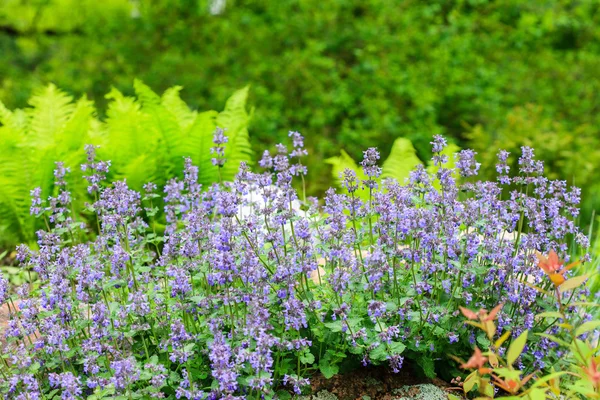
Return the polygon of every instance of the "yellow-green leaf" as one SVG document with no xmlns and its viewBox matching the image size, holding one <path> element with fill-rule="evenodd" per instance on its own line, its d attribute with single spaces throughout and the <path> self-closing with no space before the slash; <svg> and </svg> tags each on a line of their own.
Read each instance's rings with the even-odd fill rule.
<svg viewBox="0 0 600 400">
<path fill-rule="evenodd" d="M 468 376 L 467 377 L 463 383 L 463 389 L 465 393 L 467 393 L 471 391 L 476 383 L 477 383 L 478 377 L 477 371 L 474 371 Z"/>
<path fill-rule="evenodd" d="M 528 332 L 526 329 L 516 340 L 511 343 L 507 352 L 507 364 L 512 365 L 522 352 L 527 340 Z"/>
<path fill-rule="evenodd" d="M 549 312 L 544 312 L 536 315 L 535 317 L 538 318 L 562 318 L 562 316 L 559 312 L 553 311 Z"/>
<path fill-rule="evenodd" d="M 511 333 L 511 331 L 506 331 L 494 344 L 494 345 L 496 349 L 500 347 L 509 337 Z"/>
<path fill-rule="evenodd" d="M 577 328 L 574 335 L 578 336 L 600 327 L 600 320 L 592 320 L 594 321 L 590 321 L 586 322 Z"/>
<path fill-rule="evenodd" d="M 579 276 L 578 276 L 568 280 L 559 286 L 559 289 L 561 293 L 565 292 L 566 291 L 574 289 L 578 287 L 584 283 L 588 278 L 587 274 Z"/>
<path fill-rule="evenodd" d="M 544 384 L 547 382 L 557 378 L 563 375 L 567 374 L 567 372 L 565 371 L 558 371 L 560 372 L 555 372 L 548 375 L 542 377 L 534 381 L 536 382 L 532 385 L 532 388 L 534 388 Z"/>
</svg>

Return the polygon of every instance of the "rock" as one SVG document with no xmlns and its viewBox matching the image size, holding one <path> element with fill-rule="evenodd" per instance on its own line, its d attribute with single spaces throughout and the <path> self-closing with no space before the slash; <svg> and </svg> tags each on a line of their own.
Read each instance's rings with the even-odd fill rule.
<svg viewBox="0 0 600 400">
<path fill-rule="evenodd" d="M 393 389 L 390 393 L 381 393 L 380 397 L 376 395 L 376 398 L 396 400 L 448 400 L 448 393 L 441 388 L 432 384 L 419 384 L 417 385 L 407 385 L 397 389 Z M 338 396 L 326 390 L 322 390 L 313 395 L 304 396 L 300 396 L 298 400 L 339 400 Z M 364 395 L 360 400 L 372 400 L 372 396 Z"/>
<path fill-rule="evenodd" d="M 313 395 L 305 396 L 301 396 L 300 395 L 299 400 L 338 400 L 338 397 L 335 395 L 326 390 L 323 390 Z"/>
<path fill-rule="evenodd" d="M 432 384 L 418 384 L 420 385 L 404 386 L 401 388 L 392 390 L 392 393 L 401 397 L 393 397 L 394 400 L 447 400 L 448 396 L 447 392 L 436 386 Z"/>
</svg>

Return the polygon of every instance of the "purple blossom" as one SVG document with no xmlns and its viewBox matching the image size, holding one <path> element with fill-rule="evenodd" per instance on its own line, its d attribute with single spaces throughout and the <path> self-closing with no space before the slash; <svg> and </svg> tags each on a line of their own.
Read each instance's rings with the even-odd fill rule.
<svg viewBox="0 0 600 400">
<path fill-rule="evenodd" d="M 480 168 L 481 164 L 475 161 L 475 156 L 477 153 L 471 150 L 462 150 L 457 153 L 457 158 L 456 167 L 459 169 L 461 176 L 466 177 L 476 176 Z"/>
<path fill-rule="evenodd" d="M 79 398 L 82 393 L 81 384 L 81 379 L 75 376 L 70 372 L 65 372 L 60 374 L 54 373 L 50 373 L 49 378 L 50 386 L 53 387 L 60 388 L 62 391 L 61 398 L 64 400 L 74 400 Z"/>
<path fill-rule="evenodd" d="M 443 136 L 439 135 L 435 135 L 432 142 L 430 142 L 432 145 L 432 151 L 435 153 L 441 153 L 447 145 L 447 141 L 446 140 Z"/>
</svg>

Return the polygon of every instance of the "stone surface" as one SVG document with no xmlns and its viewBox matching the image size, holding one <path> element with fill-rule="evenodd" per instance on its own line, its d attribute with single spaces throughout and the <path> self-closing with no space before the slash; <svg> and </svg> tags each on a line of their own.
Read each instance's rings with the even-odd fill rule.
<svg viewBox="0 0 600 400">
<path fill-rule="evenodd" d="M 410 385 L 406 385 L 400 388 L 391 390 L 391 393 L 382 393 L 377 398 L 393 400 L 448 400 L 448 393 L 441 388 L 432 384 L 426 383 L 427 384 Z M 326 390 L 322 390 L 315 394 L 308 396 L 300 396 L 298 400 L 340 400 L 336 395 Z M 371 396 L 365 395 L 359 398 L 362 400 L 375 400 Z"/>
</svg>

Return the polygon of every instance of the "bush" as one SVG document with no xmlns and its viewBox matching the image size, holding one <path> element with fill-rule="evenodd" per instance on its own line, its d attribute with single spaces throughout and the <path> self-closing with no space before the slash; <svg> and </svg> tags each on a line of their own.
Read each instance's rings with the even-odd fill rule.
<svg viewBox="0 0 600 400">
<path fill-rule="evenodd" d="M 458 307 L 491 308 L 500 302 L 506 305 L 496 313 L 498 331 L 550 333 L 559 328 L 535 322 L 535 315 L 553 308 L 554 298 L 531 286 L 548 284 L 544 273 L 537 265 L 536 253 L 556 253 L 565 258 L 572 238 L 584 248 L 589 245 L 572 220 L 578 216 L 579 191 L 559 181 L 547 181 L 530 148 L 523 148 L 519 175 L 513 179 L 506 175 L 506 154 L 500 153 L 498 181 L 478 181 L 474 152 L 464 149 L 457 154 L 456 171 L 449 168 L 444 139 L 438 136 L 433 143 L 435 175 L 417 165 L 405 186 L 391 178 L 379 183 L 378 151 L 371 147 L 361 163 L 364 180 L 347 168 L 342 182 L 348 193 L 328 190 L 322 207 L 291 186 L 306 175 L 304 142 L 301 135 L 292 131 L 293 150 L 279 144 L 276 154 L 264 153 L 260 162 L 263 172 L 252 172 L 243 162 L 234 180 L 203 187 L 198 183 L 199 169 L 187 158 L 182 179 L 170 179 L 160 196 L 154 183 L 146 184 L 142 195 L 118 179 L 111 185 L 97 185 L 106 178 L 108 163 L 94 160 L 94 146 L 84 167 L 89 190 L 98 198 L 89 207 L 100 227 L 96 240 L 84 241 L 88 229 L 71 210 L 65 168 L 58 162 L 55 175 L 58 194 L 46 203 L 34 195 L 32 213 L 51 222 L 50 230 L 38 232 L 39 251 L 20 246 L 17 253 L 24 269 L 38 274 L 39 281 L 9 294 L 5 280 L 0 286 L 0 301 L 8 301 L 11 311 L 0 389 L 6 398 L 41 397 L 135 398 L 140 397 L 175 398 L 289 397 L 284 390 L 301 393 L 316 370 L 328 377 L 361 364 L 387 364 L 394 372 L 401 369 L 405 359 L 417 363 L 427 376 L 459 374 L 446 355 L 469 356 L 474 343 L 488 347 L 491 338 L 464 325 Z M 529 344 L 531 350 L 521 358 L 523 372 L 547 368 L 561 358 L 547 338 L 539 336 Z M 227 137 L 216 133 L 212 163 L 216 171 L 224 171 Z M 164 234 L 156 234 L 151 227 L 161 197 L 167 222 Z M 575 321 L 591 317 L 575 304 L 563 310 Z M 590 291 L 582 286 L 567 289 L 574 300 L 586 301 Z M 453 175 L 457 171 L 465 181 L 459 185 Z"/>
<path fill-rule="evenodd" d="M 86 143 L 100 144 L 99 155 L 111 158 L 110 179 L 126 179 L 130 187 L 140 191 L 147 178 L 162 187 L 170 177 L 180 174 L 185 154 L 201 167 L 200 181 L 203 185 L 218 181 L 216 171 L 210 168 L 212 136 L 216 128 L 226 128 L 230 141 L 226 156 L 230 161 L 222 172 L 222 179 L 233 179 L 241 160 L 250 163 L 252 154 L 247 128 L 250 116 L 246 110 L 248 87 L 235 92 L 228 100 L 222 112 L 212 111 L 201 112 L 191 111 L 179 96 L 180 87 L 170 88 L 160 97 L 140 81 L 134 83 L 136 97 L 127 97 L 114 88 L 106 97 L 110 100 L 104 121 L 97 119 L 97 111 L 91 102 L 84 97 L 76 101 L 53 85 L 46 86 L 30 99 L 30 108 L 9 110 L 0 102 L 0 228 L 1 235 L 0 246 L 12 248 L 21 241 L 35 243 L 35 232 L 46 224 L 41 219 L 36 221 L 30 214 L 28 200 L 30 191 L 38 186 L 41 198 L 58 194 L 58 188 L 54 184 L 54 161 L 60 159 L 73 173 L 69 178 L 72 211 L 80 219 L 85 217 L 83 213 L 85 202 L 90 200 L 81 178 L 82 174 L 79 167 L 87 158 L 82 146 Z"/>
<path fill-rule="evenodd" d="M 466 139 L 467 126 L 481 125 L 489 135 L 506 121 L 514 108 L 532 104 L 542 107 L 548 120 L 561 123 L 565 131 L 574 134 L 585 128 L 595 137 L 600 136 L 599 92 L 600 28 L 598 5 L 594 1 L 448 0 L 422 1 L 356 0 L 334 1 L 308 0 L 269 1 L 263 0 L 227 0 L 221 13 L 210 12 L 209 0 L 59 0 L 45 1 L 3 1 L 0 5 L 0 49 L 4 62 L 0 64 L 0 98 L 12 108 L 24 106 L 34 88 L 49 81 L 73 93 L 85 93 L 103 108 L 105 89 L 111 85 L 131 95 L 130 76 L 136 76 L 161 92 L 174 85 L 185 86 L 184 98 L 192 107 L 200 110 L 217 109 L 235 89 L 250 84 L 252 88 L 250 101 L 257 109 L 253 124 L 256 151 L 283 141 L 288 128 L 310 133 L 307 137 L 310 171 L 317 171 L 324 160 L 344 149 L 356 160 L 364 149 L 372 144 L 380 147 L 385 159 L 397 137 L 411 139 L 422 161 L 430 159 L 429 142 L 433 134 L 448 134 L 462 148 L 477 146 Z M 321 195 L 331 184 L 330 175 L 320 172 L 310 179 L 309 193 Z M 598 159 L 586 158 L 598 169 Z M 560 179 L 571 179 L 568 170 Z M 543 130 L 537 133 L 544 142 Z M 574 183 L 581 186 L 579 175 Z"/>
<path fill-rule="evenodd" d="M 582 320 L 567 310 L 571 307 L 593 308 L 599 305 L 593 302 L 574 303 L 569 293 L 584 283 L 588 276 L 576 276 L 569 279 L 565 278 L 566 273 L 575 266 L 577 261 L 566 266 L 552 250 L 547 257 L 538 256 L 540 267 L 548 277 L 550 282 L 542 282 L 544 287 L 530 286 L 549 298 L 555 297 L 555 311 L 546 311 L 535 316 L 538 321 L 552 327 L 552 334 L 536 333 L 541 337 L 549 340 L 549 348 L 563 356 L 550 369 L 551 373 L 540 376 L 539 371 L 524 375 L 522 360 L 524 351 L 529 350 L 528 340 L 529 330 L 522 331 L 517 338 L 508 342 L 511 332 L 507 331 L 495 340 L 496 332 L 495 319 L 504 304 L 497 305 L 490 313 L 483 309 L 476 312 L 461 307 L 462 314 L 468 319 L 467 323 L 484 331 L 490 341 L 489 349 L 482 353 L 477 346 L 474 353 L 466 363 L 462 363 L 461 368 L 473 370 L 464 381 L 457 379 L 466 394 L 474 390 L 487 398 L 494 398 L 498 388 L 515 398 L 539 399 L 554 398 L 600 398 L 600 357 L 598 350 L 600 319 Z M 514 368 L 515 362 L 519 367 Z"/>
</svg>

